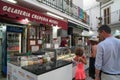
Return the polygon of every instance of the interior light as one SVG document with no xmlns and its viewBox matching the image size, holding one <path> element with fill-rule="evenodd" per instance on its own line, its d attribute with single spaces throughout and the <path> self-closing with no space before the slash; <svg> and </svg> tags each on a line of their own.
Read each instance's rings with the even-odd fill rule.
<svg viewBox="0 0 120 80">
<path fill-rule="evenodd" d="M 23 19 L 27 22 L 29 22 L 28 18 Z"/>
<path fill-rule="evenodd" d="M 57 29 L 61 29 L 62 28 L 57 26 L 56 25 Z"/>
<path fill-rule="evenodd" d="M 31 26 L 33 24 L 29 23 L 28 22 L 28 26 Z"/>
<path fill-rule="evenodd" d="M 57 30 L 57 29 L 61 29 L 61 27 L 58 27 L 57 25 L 52 27 Z"/>
<path fill-rule="evenodd" d="M 92 35 L 93 33 L 94 32 L 90 30 L 89 33 L 89 35 Z"/>
<path fill-rule="evenodd" d="M 64 19 L 64 18 L 56 15 L 49 12 L 46 13 L 49 15 L 60 19 Z"/>
<path fill-rule="evenodd" d="M 26 19 L 20 19 L 19 22 L 24 24 L 28 24 L 30 21 L 29 22 L 28 18 L 24 18 Z"/>
<path fill-rule="evenodd" d="M 5 0 L 15 4 L 18 2 L 14 0 Z"/>
<path fill-rule="evenodd" d="M 118 30 L 116 30 L 116 33 L 119 33 L 120 31 Z"/>
</svg>

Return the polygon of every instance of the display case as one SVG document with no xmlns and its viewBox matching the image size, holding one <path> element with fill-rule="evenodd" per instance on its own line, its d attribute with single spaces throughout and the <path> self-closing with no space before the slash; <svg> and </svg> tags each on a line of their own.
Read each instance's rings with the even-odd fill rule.
<svg viewBox="0 0 120 80">
<path fill-rule="evenodd" d="M 66 60 L 71 61 L 72 59 L 75 55 L 74 52 L 75 54 L 75 48 L 77 47 L 70 47 L 72 48 L 66 47 L 61 47 L 57 48 L 53 49 L 55 48 L 47 48 L 41 49 L 42 52 L 46 52 L 45 53 L 44 57 L 50 58 L 50 60 L 54 61 L 59 60 Z M 49 61 L 49 59 L 47 60 Z"/>
<path fill-rule="evenodd" d="M 11 61 L 7 63 L 8 67 L 7 78 L 7 80 L 72 80 L 72 62 L 64 60 L 57 60 L 55 56 L 56 56 L 56 50 L 54 49 L 45 49 L 41 50 L 46 52 L 45 53 L 44 55 L 39 55 L 37 52 L 37 55 L 23 56 L 15 56 L 9 60 Z M 42 57 L 43 61 L 43 62 L 40 61 Z M 68 73 L 70 74 L 67 74 Z"/>
<path fill-rule="evenodd" d="M 59 59 L 64 60 L 66 60 L 71 61 L 75 55 L 74 52 L 75 54 L 75 47 L 70 47 L 72 48 L 66 47 L 59 47 L 61 48 L 57 49 L 57 60 L 61 60 Z"/>
<path fill-rule="evenodd" d="M 50 48 L 41 49 L 40 51 L 34 52 L 33 52 L 29 55 L 26 53 L 16 54 L 12 57 L 11 57 L 9 61 L 13 63 L 15 63 L 20 66 L 23 67 L 21 66 L 26 66 L 38 64 L 43 64 L 49 62 L 56 62 L 58 60 L 63 60 L 72 62 L 72 60 L 75 56 L 75 47 L 67 48 L 69 47 L 61 47 L 56 49 Z"/>
<path fill-rule="evenodd" d="M 61 48 L 54 49 L 50 48 L 42 49 L 41 50 L 37 52 L 31 53 L 31 55 L 27 56 L 29 55 L 23 54 L 15 55 L 13 58 L 12 56 L 9 63 L 8 61 L 8 71 L 7 75 L 8 80 L 22 80 L 20 79 L 25 80 L 73 80 L 71 79 L 75 77 L 75 75 L 76 65 L 73 64 L 72 59 L 74 58 L 75 54 L 75 48 L 77 47 L 70 47 L 72 48 L 64 47 L 59 47 Z"/>
<path fill-rule="evenodd" d="M 57 56 L 56 49 L 41 49 L 40 51 L 34 52 L 29 53 L 31 54 L 26 53 L 22 53 L 14 54 L 12 57 L 11 55 L 9 59 L 8 57 L 8 62 L 15 64 L 16 66 L 20 66 L 20 67 L 32 65 L 39 64 L 44 64 L 48 62 L 56 62 L 57 58 Z"/>
</svg>

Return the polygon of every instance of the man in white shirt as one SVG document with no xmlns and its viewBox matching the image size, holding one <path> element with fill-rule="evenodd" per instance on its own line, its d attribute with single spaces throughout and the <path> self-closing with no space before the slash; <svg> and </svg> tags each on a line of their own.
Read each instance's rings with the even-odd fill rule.
<svg viewBox="0 0 120 80">
<path fill-rule="evenodd" d="M 96 59 L 95 63 L 96 73 L 95 80 L 100 80 L 100 75 L 99 77 L 100 73 L 101 70 L 101 80 L 120 80 L 120 40 L 116 38 L 111 35 L 111 31 L 110 27 L 106 25 L 101 25 L 103 26 L 99 27 L 98 31 L 100 38 L 104 38 L 104 40 L 99 43 L 97 49 Z"/>
</svg>

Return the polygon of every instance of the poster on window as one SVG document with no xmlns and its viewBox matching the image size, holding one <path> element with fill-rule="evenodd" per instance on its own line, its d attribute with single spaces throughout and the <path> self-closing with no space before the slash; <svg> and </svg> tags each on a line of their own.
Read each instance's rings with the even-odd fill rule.
<svg viewBox="0 0 120 80">
<path fill-rule="evenodd" d="M 38 40 L 38 44 L 42 44 L 42 40 Z"/>
<path fill-rule="evenodd" d="M 30 45 L 36 45 L 36 41 L 34 40 L 30 40 Z"/>
<path fill-rule="evenodd" d="M 34 52 L 38 51 L 39 50 L 39 46 L 31 46 L 31 51 Z"/>
<path fill-rule="evenodd" d="M 35 32 L 35 28 L 34 27 L 30 27 L 29 30 L 29 38 L 31 39 L 35 39 L 36 38 L 35 34 L 36 36 Z"/>
</svg>

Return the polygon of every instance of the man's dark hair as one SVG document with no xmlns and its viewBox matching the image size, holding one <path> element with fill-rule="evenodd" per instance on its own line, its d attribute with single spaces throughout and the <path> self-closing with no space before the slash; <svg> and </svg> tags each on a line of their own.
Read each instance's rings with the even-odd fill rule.
<svg viewBox="0 0 120 80">
<path fill-rule="evenodd" d="M 104 29 L 105 32 L 110 34 L 111 32 L 111 28 L 107 25 L 101 25 L 98 29 L 99 32 L 102 32 Z"/>
</svg>

